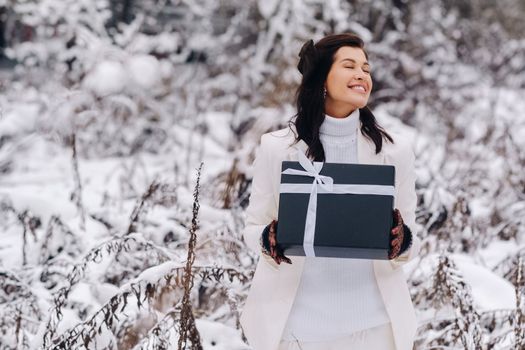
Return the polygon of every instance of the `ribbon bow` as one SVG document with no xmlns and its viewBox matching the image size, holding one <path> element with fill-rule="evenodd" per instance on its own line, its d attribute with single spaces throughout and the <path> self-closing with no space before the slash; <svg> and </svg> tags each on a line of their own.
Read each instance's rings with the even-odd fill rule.
<svg viewBox="0 0 525 350">
<path fill-rule="evenodd" d="M 281 174 L 309 176 L 314 178 L 311 189 L 310 194 L 306 216 L 304 239 L 303 245 L 306 256 L 315 256 L 313 245 L 314 244 L 316 220 L 318 184 L 325 190 L 329 192 L 333 192 L 333 183 L 334 181 L 332 177 L 319 174 L 322 168 L 324 163 L 320 162 L 312 162 L 300 151 L 298 151 L 298 161 L 304 170 L 290 169 L 286 169 Z"/>
</svg>

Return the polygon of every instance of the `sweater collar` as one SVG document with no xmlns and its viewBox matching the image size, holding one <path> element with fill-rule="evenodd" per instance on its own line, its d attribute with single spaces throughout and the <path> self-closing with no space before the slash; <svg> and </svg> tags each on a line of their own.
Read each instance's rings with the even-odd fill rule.
<svg viewBox="0 0 525 350">
<path fill-rule="evenodd" d="M 351 114 L 344 118 L 336 118 L 329 115 L 325 113 L 325 117 L 323 122 L 320 127 L 319 132 L 320 134 L 334 136 L 349 136 L 356 133 L 359 125 L 359 117 L 360 113 L 358 107 Z"/>
</svg>

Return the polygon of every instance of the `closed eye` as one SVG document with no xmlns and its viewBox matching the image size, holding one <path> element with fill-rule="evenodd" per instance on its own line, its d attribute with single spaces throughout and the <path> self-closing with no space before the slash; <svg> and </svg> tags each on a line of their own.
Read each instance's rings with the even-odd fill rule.
<svg viewBox="0 0 525 350">
<path fill-rule="evenodd" d="M 368 74 L 370 74 L 370 70 L 363 69 L 363 73 L 364 72 Z M 345 67 L 344 68 L 354 69 L 356 67 L 350 66 L 347 66 Z"/>
</svg>

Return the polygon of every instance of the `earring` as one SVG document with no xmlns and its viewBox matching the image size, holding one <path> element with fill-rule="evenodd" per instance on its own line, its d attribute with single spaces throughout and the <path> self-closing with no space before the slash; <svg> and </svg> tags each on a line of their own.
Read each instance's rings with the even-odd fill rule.
<svg viewBox="0 0 525 350">
<path fill-rule="evenodd" d="M 323 98 L 326 98 L 326 95 L 327 91 L 325 87 L 323 93 Z"/>
</svg>

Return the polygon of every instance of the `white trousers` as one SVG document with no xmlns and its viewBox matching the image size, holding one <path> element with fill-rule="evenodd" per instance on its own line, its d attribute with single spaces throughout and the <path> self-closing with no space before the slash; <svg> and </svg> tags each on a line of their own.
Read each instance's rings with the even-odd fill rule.
<svg viewBox="0 0 525 350">
<path fill-rule="evenodd" d="M 385 324 L 353 333 L 346 337 L 328 341 L 304 342 L 300 340 L 296 340 L 290 341 L 284 340 L 280 341 L 279 350 L 396 350 L 395 347 L 392 329 L 390 323 Z"/>
</svg>

